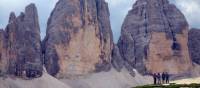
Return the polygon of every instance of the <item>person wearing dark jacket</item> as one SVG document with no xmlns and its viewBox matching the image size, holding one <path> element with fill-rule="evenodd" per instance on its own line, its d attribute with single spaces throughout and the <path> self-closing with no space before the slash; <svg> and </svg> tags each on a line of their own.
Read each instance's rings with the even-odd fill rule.
<svg viewBox="0 0 200 88">
<path fill-rule="evenodd" d="M 155 86 L 157 83 L 157 76 L 155 72 L 153 75 L 154 83 Z"/>
<path fill-rule="evenodd" d="M 169 73 L 166 72 L 165 75 L 166 73 L 166 82 L 168 85 L 169 81 L 169 76 L 170 78 Z"/>
<path fill-rule="evenodd" d="M 162 74 L 162 83 L 165 84 L 166 82 L 166 75 L 164 71 Z"/>
<path fill-rule="evenodd" d="M 161 84 L 161 76 L 159 72 L 157 75 L 158 84 Z"/>
</svg>

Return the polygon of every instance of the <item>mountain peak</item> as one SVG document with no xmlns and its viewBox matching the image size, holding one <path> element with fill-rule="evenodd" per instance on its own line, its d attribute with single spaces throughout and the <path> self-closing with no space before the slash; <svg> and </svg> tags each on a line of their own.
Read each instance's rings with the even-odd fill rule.
<svg viewBox="0 0 200 88">
<path fill-rule="evenodd" d="M 14 12 L 11 12 L 9 18 L 9 23 L 10 23 L 16 19 L 16 16 Z"/>
<path fill-rule="evenodd" d="M 172 74 L 177 74 L 182 73 L 188 70 L 192 66 L 191 63 L 190 57 L 188 51 L 187 41 L 188 29 L 189 29 L 188 24 L 183 14 L 177 9 L 175 5 L 169 4 L 169 0 L 137 0 L 137 1 L 133 6 L 132 10 L 130 10 L 122 26 L 122 34 L 118 43 L 119 48 L 121 52 L 122 56 L 129 67 L 130 68 L 136 68 L 139 72 L 144 74 L 147 73 L 152 73 L 163 72 L 167 71 Z M 180 61 L 175 61 L 178 57 Z M 185 62 L 184 66 L 181 62 Z M 171 69 L 170 65 L 174 67 Z M 128 64 L 130 63 L 135 63 L 133 64 Z M 172 62 L 174 63 L 169 63 Z"/>
<path fill-rule="evenodd" d="M 112 39 L 112 33 L 110 25 L 108 6 L 107 4 L 103 2 L 105 0 L 59 0 L 51 14 L 51 15 L 48 21 L 47 30 L 47 35 L 44 41 L 43 41 L 45 49 L 44 48 L 46 63 L 45 65 L 49 74 L 58 77 L 68 77 L 70 78 L 74 76 L 83 75 L 87 74 L 91 72 L 107 71 L 111 68 L 110 63 L 112 47 L 113 42 Z"/>
<path fill-rule="evenodd" d="M 25 11 L 25 15 L 29 17 L 26 18 L 31 18 L 35 19 L 33 20 L 38 19 L 38 14 L 37 9 L 34 3 L 29 4 L 27 7 L 26 5 Z"/>
</svg>

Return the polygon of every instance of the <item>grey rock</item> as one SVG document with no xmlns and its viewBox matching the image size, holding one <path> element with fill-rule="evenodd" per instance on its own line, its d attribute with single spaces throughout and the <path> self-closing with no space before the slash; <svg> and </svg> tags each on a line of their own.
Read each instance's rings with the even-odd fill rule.
<svg viewBox="0 0 200 88">
<path fill-rule="evenodd" d="M 150 55 L 151 50 L 153 50 L 150 45 L 152 40 L 153 41 L 158 39 L 154 39 L 151 37 L 159 37 L 154 34 L 162 35 L 163 32 L 166 35 L 164 39 L 169 40 L 169 41 L 177 44 L 177 35 L 184 35 L 188 34 L 183 32 L 186 31 L 187 33 L 188 28 L 188 24 L 183 14 L 177 9 L 175 5 L 171 4 L 170 4 L 168 0 L 137 0 L 130 11 L 129 11 L 127 16 L 126 17 L 122 26 L 121 36 L 118 42 L 119 50 L 121 54 L 121 55 L 125 61 L 125 65 L 130 71 L 134 68 L 136 68 L 140 73 L 145 74 L 156 72 L 164 71 L 168 71 L 176 73 L 179 73 L 171 70 L 170 68 L 163 66 L 155 68 L 146 64 L 153 57 L 149 57 Z M 183 57 L 183 61 L 189 63 L 186 67 L 190 68 L 190 63 L 189 59 L 186 55 L 184 59 Z M 164 62 L 160 62 L 163 63 L 169 63 L 163 58 L 159 58 Z M 172 55 L 168 55 L 171 57 L 168 61 L 172 60 L 172 58 L 176 58 Z M 182 44 L 187 45 L 187 41 L 186 41 Z M 187 51 L 186 46 L 182 47 Z M 176 50 L 179 52 L 184 52 L 181 50 Z M 177 51 L 174 49 L 172 49 L 173 52 Z M 188 38 L 182 38 L 185 40 Z M 171 44 L 169 45 L 165 45 L 167 46 L 171 46 Z M 160 46 L 159 44 L 156 46 Z M 165 52 L 168 53 L 168 51 Z M 178 63 L 180 62 L 175 62 Z"/>
<path fill-rule="evenodd" d="M 10 13 L 9 22 L 7 23 L 12 23 L 16 18 L 15 13 L 13 12 Z"/>
<path fill-rule="evenodd" d="M 7 51 L 7 45 L 6 34 L 4 30 L 2 29 L 0 29 L 0 75 L 5 75 L 8 69 L 7 70 L 8 64 Z"/>
<path fill-rule="evenodd" d="M 111 67 L 110 61 L 111 59 L 111 55 L 113 47 L 113 36 L 111 28 L 110 19 L 110 15 L 108 5 L 105 1 L 106 0 L 96 0 L 97 16 L 98 21 L 99 21 L 98 23 L 99 27 L 99 31 L 100 31 L 98 35 L 100 39 L 101 47 L 100 45 L 101 49 L 101 60 L 104 62 L 102 63 L 98 63 L 100 64 L 104 64 L 99 67 L 103 70 L 99 70 L 101 71 L 109 71 Z M 97 67 L 96 70 L 98 70 Z"/>
<path fill-rule="evenodd" d="M 23 75 L 22 74 L 22 72 L 29 69 L 36 70 L 40 72 L 42 72 L 42 57 L 41 48 L 40 31 L 38 19 L 37 9 L 34 4 L 30 4 L 25 8 L 25 12 L 24 13 L 22 12 L 17 18 L 13 12 L 10 14 L 9 23 L 6 28 L 6 33 L 8 45 L 8 51 L 9 65 L 8 70 L 9 74 Z"/>
<path fill-rule="evenodd" d="M 49 74 L 58 77 L 70 77 L 82 75 L 93 72 L 108 71 L 111 67 L 110 61 L 111 59 L 111 54 L 113 46 L 113 41 L 111 27 L 110 28 L 109 12 L 107 3 L 103 0 L 59 0 L 56 5 L 49 18 L 47 28 L 47 35 L 42 43 L 43 47 L 43 51 L 45 59 L 45 65 Z"/>
<path fill-rule="evenodd" d="M 199 48 L 200 44 L 200 29 L 193 28 L 189 31 L 189 35 L 188 42 L 190 43 L 188 43 L 191 59 L 192 59 L 194 63 L 199 64 L 200 64 L 200 46 Z"/>
<path fill-rule="evenodd" d="M 119 49 L 117 45 L 115 45 L 112 52 L 112 58 L 111 62 L 114 68 L 119 72 L 121 71 L 121 70 L 124 66 L 125 65 L 124 62 L 123 58 L 121 56 Z"/>
</svg>

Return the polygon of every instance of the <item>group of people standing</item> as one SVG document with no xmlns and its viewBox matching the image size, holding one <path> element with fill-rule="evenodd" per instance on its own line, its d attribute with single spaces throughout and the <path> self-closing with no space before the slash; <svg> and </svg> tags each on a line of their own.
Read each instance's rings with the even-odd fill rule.
<svg viewBox="0 0 200 88">
<path fill-rule="evenodd" d="M 169 82 L 169 74 L 166 72 L 162 72 L 164 73 L 154 73 L 153 76 L 155 86 L 157 84 L 168 84 Z"/>
</svg>

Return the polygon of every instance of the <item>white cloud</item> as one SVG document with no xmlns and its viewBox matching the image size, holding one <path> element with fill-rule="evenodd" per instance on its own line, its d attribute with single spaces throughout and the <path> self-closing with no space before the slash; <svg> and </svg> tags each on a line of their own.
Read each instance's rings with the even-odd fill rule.
<svg viewBox="0 0 200 88">
<path fill-rule="evenodd" d="M 110 6 L 115 7 L 119 6 L 121 4 L 122 5 L 123 4 L 127 4 L 129 1 L 132 2 L 131 0 L 106 0 L 109 4 Z"/>
<path fill-rule="evenodd" d="M 105 0 L 108 2 L 110 11 L 110 16 L 112 29 L 114 36 L 114 41 L 117 42 L 119 37 L 120 37 L 121 31 L 121 26 L 123 22 L 125 17 L 130 9 L 131 9 L 133 4 L 136 0 Z"/>
<path fill-rule="evenodd" d="M 180 10 L 182 11 L 185 16 L 187 20 L 190 25 L 190 27 L 195 27 L 200 28 L 200 16 L 199 18 L 200 14 L 200 1 L 198 0 L 188 0 L 190 1 L 186 0 L 176 0 L 175 3 Z"/>
<path fill-rule="evenodd" d="M 131 9 L 132 5 L 136 0 L 106 0 L 109 4 L 111 16 L 110 19 L 111 17 L 111 23 L 114 36 L 115 43 L 116 41 L 117 43 L 118 38 L 119 38 L 121 30 L 121 26 L 126 15 L 129 9 Z M 177 7 L 182 11 L 191 27 L 195 27 L 200 28 L 200 17 L 197 16 L 200 16 L 200 0 L 170 0 L 170 2 L 176 4 Z"/>
</svg>

